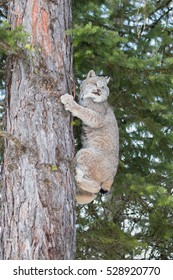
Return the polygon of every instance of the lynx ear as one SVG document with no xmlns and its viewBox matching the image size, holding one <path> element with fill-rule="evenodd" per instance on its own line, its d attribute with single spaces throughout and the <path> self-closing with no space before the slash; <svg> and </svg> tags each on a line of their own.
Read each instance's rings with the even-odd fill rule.
<svg viewBox="0 0 173 280">
<path fill-rule="evenodd" d="M 96 76 L 95 72 L 92 70 L 90 70 L 87 75 L 87 79 L 91 78 Z"/>
<path fill-rule="evenodd" d="M 105 78 L 107 83 L 108 84 L 110 80 L 110 77 L 106 76 Z"/>
</svg>

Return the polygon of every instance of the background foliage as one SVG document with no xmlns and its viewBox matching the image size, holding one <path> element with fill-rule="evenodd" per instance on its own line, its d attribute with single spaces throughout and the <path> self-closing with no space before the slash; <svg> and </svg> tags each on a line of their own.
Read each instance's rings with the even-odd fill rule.
<svg viewBox="0 0 173 280">
<path fill-rule="evenodd" d="M 173 170 L 172 152 L 173 148 L 173 122 L 172 118 L 173 100 L 173 24 L 172 20 L 173 12 L 173 6 L 172 1 L 123 1 L 109 0 L 107 1 L 74 1 L 73 17 L 74 21 L 73 35 L 74 39 L 74 51 L 75 75 L 81 79 L 90 69 L 94 69 L 97 73 L 111 77 L 110 89 L 111 89 L 110 103 L 114 109 L 118 121 L 120 133 L 120 157 L 119 168 L 111 194 L 99 197 L 92 205 L 78 207 L 78 243 L 77 258 L 82 259 L 173 259 L 173 198 L 172 194 Z"/>
<path fill-rule="evenodd" d="M 74 68 L 76 77 L 79 81 L 84 78 L 89 70 L 94 69 L 99 74 L 111 77 L 110 87 L 111 93 L 109 101 L 113 108 L 118 121 L 120 133 L 120 159 L 118 172 L 112 190 L 108 195 L 100 196 L 90 205 L 78 207 L 77 234 L 77 259 L 173 259 L 173 190 L 172 186 L 173 178 L 173 162 L 172 158 L 173 142 L 173 120 L 172 116 L 173 104 L 173 24 L 172 20 L 173 14 L 173 6 L 172 1 L 138 0 L 98 0 L 94 1 L 88 0 L 75 0 L 73 5 Z M 6 7 L 2 4 L 8 1 L 0 1 L 0 118 L 2 118 L 4 107 L 3 103 L 4 97 L 4 76 L 6 69 L 6 56 L 12 49 L 15 53 L 17 40 L 25 44 L 26 37 L 21 28 L 11 32 L 10 27 L 2 23 L 6 15 Z M 3 156 L 3 142 L 0 141 L 0 160 Z M 79 140 L 79 133 L 77 128 L 77 136 Z"/>
</svg>

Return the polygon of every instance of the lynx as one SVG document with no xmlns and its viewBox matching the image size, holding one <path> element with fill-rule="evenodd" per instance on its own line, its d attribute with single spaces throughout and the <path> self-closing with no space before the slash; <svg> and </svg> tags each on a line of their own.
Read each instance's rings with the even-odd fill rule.
<svg viewBox="0 0 173 280">
<path fill-rule="evenodd" d="M 82 140 L 83 148 L 76 153 L 75 161 L 77 192 L 76 199 L 78 204 L 86 204 L 92 202 L 96 197 L 99 192 L 104 193 L 109 191 L 114 180 L 114 177 L 117 171 L 119 146 L 119 136 L 117 122 L 114 114 L 107 101 L 109 93 L 109 89 L 107 85 L 109 81 L 109 77 L 96 76 L 95 72 L 92 69 L 88 74 L 86 79 L 82 82 L 79 97 L 79 104 L 75 102 L 73 96 L 65 94 L 61 97 L 61 101 L 64 105 L 66 110 L 70 111 L 72 115 L 82 120 L 83 129 Z"/>
</svg>

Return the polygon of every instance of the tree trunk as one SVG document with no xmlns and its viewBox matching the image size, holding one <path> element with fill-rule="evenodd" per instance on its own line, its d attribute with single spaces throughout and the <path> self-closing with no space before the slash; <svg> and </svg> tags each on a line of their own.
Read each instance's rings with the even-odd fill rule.
<svg viewBox="0 0 173 280">
<path fill-rule="evenodd" d="M 12 0 L 9 5 L 9 20 L 13 28 L 21 24 L 30 36 L 30 40 L 27 44 L 27 50 L 20 54 L 13 55 L 8 58 L 7 92 L 7 127 L 8 139 L 5 144 L 4 167 L 4 185 L 2 193 L 2 232 L 1 237 L 2 259 L 73 259 L 75 247 L 75 188 L 73 172 L 73 159 L 74 155 L 73 144 L 73 137 L 70 125 L 70 116 L 64 110 L 60 102 L 60 95 L 71 91 L 70 79 L 72 75 L 72 63 L 71 38 L 66 33 L 71 24 L 71 0 Z"/>
</svg>

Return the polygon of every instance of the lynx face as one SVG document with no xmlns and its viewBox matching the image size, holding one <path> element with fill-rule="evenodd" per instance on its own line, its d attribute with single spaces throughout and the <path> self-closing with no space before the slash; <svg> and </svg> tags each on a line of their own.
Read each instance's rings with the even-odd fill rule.
<svg viewBox="0 0 173 280">
<path fill-rule="evenodd" d="M 81 101 L 86 99 L 89 98 L 93 100 L 94 102 L 99 103 L 103 102 L 103 101 L 107 100 L 109 93 L 109 88 L 107 87 L 108 81 L 109 83 L 109 78 L 95 76 L 91 70 L 89 73 L 89 75 L 86 80 L 84 80 L 81 86 L 80 95 L 80 99 Z"/>
</svg>

